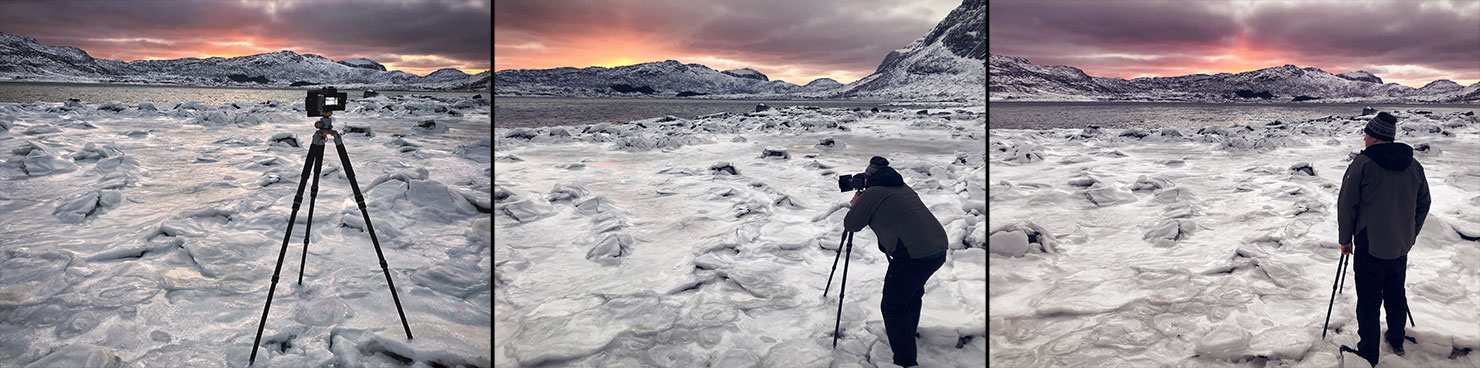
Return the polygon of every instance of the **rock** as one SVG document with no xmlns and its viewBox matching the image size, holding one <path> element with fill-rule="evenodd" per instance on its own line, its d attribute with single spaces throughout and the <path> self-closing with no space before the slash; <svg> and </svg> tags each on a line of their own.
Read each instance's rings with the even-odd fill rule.
<svg viewBox="0 0 1480 368">
<path fill-rule="evenodd" d="M 278 133 L 268 139 L 268 146 L 279 146 L 300 147 L 299 141 L 296 138 L 296 136 L 290 133 Z"/>
<path fill-rule="evenodd" d="M 471 98 L 474 99 L 481 99 L 484 97 L 480 95 L 482 94 L 476 94 Z"/>
<path fill-rule="evenodd" d="M 103 111 L 120 112 L 128 108 L 128 106 L 117 101 L 108 101 L 98 107 L 98 111 Z"/>
<path fill-rule="evenodd" d="M 1367 106 L 1362 109 L 1361 115 L 1369 115 L 1376 114 L 1378 110 L 1376 110 L 1370 106 Z"/>
<path fill-rule="evenodd" d="M 785 148 L 764 148 L 760 158 L 771 158 L 773 157 L 783 159 L 789 159 L 790 156 Z"/>
<path fill-rule="evenodd" d="M 1300 162 L 1291 166 L 1288 170 L 1291 170 L 1292 174 L 1297 173 L 1303 173 L 1309 176 L 1316 176 L 1314 168 L 1307 162 Z"/>
<path fill-rule="evenodd" d="M 754 112 L 760 112 L 765 111 L 773 109 L 772 108 L 763 103 L 761 103 L 756 106 Z"/>
<path fill-rule="evenodd" d="M 426 119 L 418 122 L 414 128 L 417 131 L 427 133 L 446 133 L 450 128 L 443 122 L 432 119 Z"/>
<path fill-rule="evenodd" d="M 362 134 L 368 137 L 374 137 L 375 135 L 371 126 L 365 125 L 347 125 L 344 134 Z"/>
<path fill-rule="evenodd" d="M 880 109 L 877 107 L 875 107 L 870 110 L 872 113 L 876 113 L 880 112 Z"/>
<path fill-rule="evenodd" d="M 379 93 L 371 89 L 365 89 L 362 94 L 362 98 L 367 98 L 372 97 L 379 96 Z"/>
<path fill-rule="evenodd" d="M 1443 152 L 1439 147 L 1432 145 L 1429 143 L 1421 143 L 1414 146 L 1414 151 L 1422 154 L 1431 155 L 1437 155 Z"/>
<path fill-rule="evenodd" d="M 737 169 L 732 165 L 728 162 L 722 162 L 711 166 L 712 167 L 708 168 L 716 174 L 726 175 L 739 175 Z"/>
<path fill-rule="evenodd" d="M 816 146 L 820 148 L 842 148 L 846 146 L 843 143 L 832 138 L 825 138 L 819 142 Z"/>
</svg>

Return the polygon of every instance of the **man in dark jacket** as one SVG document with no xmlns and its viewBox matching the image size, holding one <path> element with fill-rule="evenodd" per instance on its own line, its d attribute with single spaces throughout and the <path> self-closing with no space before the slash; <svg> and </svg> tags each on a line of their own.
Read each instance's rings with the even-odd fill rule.
<svg viewBox="0 0 1480 368">
<path fill-rule="evenodd" d="M 1414 159 L 1412 146 L 1394 142 L 1397 119 L 1383 111 L 1369 122 L 1364 129 L 1366 149 L 1352 161 L 1344 176 L 1338 199 L 1339 242 L 1343 254 L 1354 254 L 1354 268 L 1357 293 L 1358 344 L 1357 353 L 1375 366 L 1379 356 L 1379 307 L 1385 305 L 1388 330 L 1386 337 L 1395 354 L 1403 356 L 1404 323 L 1408 314 L 1404 285 L 1408 252 L 1412 247 L 1427 215 L 1431 203 L 1429 190 L 1422 166 Z M 1354 241 L 1357 246 L 1354 253 L 1350 244 Z"/>
<path fill-rule="evenodd" d="M 911 188 L 904 184 L 902 176 L 890 167 L 885 158 L 874 156 L 865 172 L 868 177 L 864 190 L 853 198 L 852 205 L 844 220 L 845 231 L 856 232 L 868 225 L 877 235 L 879 249 L 891 260 L 884 281 L 881 309 L 887 336 L 894 355 L 894 364 L 906 367 L 918 365 L 915 340 L 926 282 L 944 263 L 948 240 L 944 228 Z"/>
</svg>

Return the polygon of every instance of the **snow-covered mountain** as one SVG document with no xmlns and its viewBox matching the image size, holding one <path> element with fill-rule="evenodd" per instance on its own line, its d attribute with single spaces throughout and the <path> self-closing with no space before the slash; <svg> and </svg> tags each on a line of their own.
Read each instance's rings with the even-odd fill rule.
<svg viewBox="0 0 1480 368">
<path fill-rule="evenodd" d="M 721 94 L 781 94 L 803 90 L 801 86 L 778 80 L 767 80 L 759 72 L 739 73 L 734 70 L 722 72 L 700 64 L 687 64 L 672 60 L 608 68 L 604 67 L 503 70 L 494 73 L 494 92 L 498 95 L 533 95 L 599 97 L 621 96 L 680 97 Z M 750 73 L 760 77 L 755 79 Z"/>
<path fill-rule="evenodd" d="M 169 84 L 198 86 L 245 86 L 284 87 L 306 85 L 332 85 L 343 88 L 405 89 L 430 90 L 489 89 L 488 71 L 473 76 L 453 69 L 443 69 L 425 76 L 418 76 L 399 71 L 385 71 L 383 65 L 367 59 L 354 59 L 338 62 L 313 54 L 300 54 L 286 50 L 278 52 L 228 58 L 188 58 L 169 60 L 142 60 L 129 62 L 93 58 L 84 51 L 73 47 L 44 45 L 31 38 L 0 33 L 0 80 L 105 83 Z"/>
<path fill-rule="evenodd" d="M 830 78 L 818 78 L 801 87 L 803 90 L 812 91 L 823 91 L 838 88 L 845 85 Z"/>
<path fill-rule="evenodd" d="M 821 78 L 801 86 L 770 78 L 750 68 L 720 71 L 698 64 L 686 64 L 672 60 L 608 68 L 602 67 L 506 70 L 493 73 L 495 95 L 523 96 L 607 97 L 612 96 L 651 97 L 754 98 L 867 98 L 913 100 L 957 100 L 980 101 L 985 95 L 986 74 L 985 0 L 965 0 L 928 34 L 903 48 L 890 53 L 872 75 L 846 85 L 828 78 Z"/>
<path fill-rule="evenodd" d="M 905 47 L 889 53 L 873 74 L 847 85 L 838 93 L 842 97 L 856 97 L 919 100 L 965 99 L 978 100 L 985 94 L 986 74 L 986 0 L 963 0 L 962 4 L 955 9 L 928 34 Z"/>
<path fill-rule="evenodd" d="M 1198 74 L 1184 76 L 1125 79 L 1093 77 L 1076 68 L 1065 66 L 1043 66 L 1034 64 L 1023 58 L 992 54 L 989 58 L 991 100 L 1068 101 L 1072 100 L 1183 101 L 1210 102 L 1249 101 L 1282 102 L 1317 100 L 1324 102 L 1480 102 L 1471 92 L 1475 86 L 1467 88 L 1447 80 L 1435 81 L 1422 88 L 1414 88 L 1392 83 L 1381 83 L 1381 79 L 1363 70 L 1336 75 L 1317 68 L 1303 68 L 1287 65 L 1240 73 Z"/>
<path fill-rule="evenodd" d="M 764 81 L 769 81 L 769 77 L 760 72 L 749 68 L 742 68 L 740 69 L 735 69 L 722 71 L 722 73 L 733 76 L 744 78 L 754 79 Z"/>
</svg>

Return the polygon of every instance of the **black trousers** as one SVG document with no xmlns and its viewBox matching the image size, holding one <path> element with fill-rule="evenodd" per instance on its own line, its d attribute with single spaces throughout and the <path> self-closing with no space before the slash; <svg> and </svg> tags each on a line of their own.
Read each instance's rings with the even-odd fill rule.
<svg viewBox="0 0 1480 368">
<path fill-rule="evenodd" d="M 942 266 L 945 260 L 944 251 L 936 255 L 918 259 L 912 259 L 907 256 L 895 256 L 891 258 L 884 282 L 881 309 L 887 336 L 894 355 L 894 363 L 905 367 L 917 365 L 916 334 L 920 316 L 926 281 Z"/>
<path fill-rule="evenodd" d="M 1360 355 L 1374 365 L 1378 362 L 1380 341 L 1379 306 L 1385 306 L 1388 329 L 1386 336 L 1389 342 L 1401 344 L 1405 335 L 1405 324 L 1408 312 L 1404 285 L 1407 261 L 1406 255 L 1392 260 L 1379 259 L 1369 254 L 1366 229 L 1355 235 L 1354 265 L 1355 281 L 1357 292 L 1357 314 L 1359 342 L 1357 347 Z"/>
</svg>

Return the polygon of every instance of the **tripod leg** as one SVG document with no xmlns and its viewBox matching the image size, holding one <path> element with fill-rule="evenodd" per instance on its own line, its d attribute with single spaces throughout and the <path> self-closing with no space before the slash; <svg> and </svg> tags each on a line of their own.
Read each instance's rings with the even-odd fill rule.
<svg viewBox="0 0 1480 368">
<path fill-rule="evenodd" d="M 829 277 L 827 286 L 824 292 L 824 298 L 830 289 L 831 281 L 835 272 L 838 261 L 841 256 L 843 249 L 842 249 L 844 240 L 846 240 L 848 235 L 846 230 L 845 231 L 836 252 L 835 256 L 835 260 L 832 266 Z"/>
<path fill-rule="evenodd" d="M 1339 280 L 1338 293 L 1344 293 L 1344 285 L 1345 275 L 1350 267 L 1350 255 L 1343 255 L 1342 257 L 1344 268 L 1339 271 L 1340 273 Z"/>
<path fill-rule="evenodd" d="M 254 342 L 252 352 L 249 359 L 249 365 L 254 363 L 257 352 L 270 308 L 272 298 L 275 292 L 275 287 L 279 280 L 279 276 L 296 217 L 301 204 L 304 190 L 309 178 L 311 165 L 317 157 L 321 158 L 323 151 L 323 145 L 311 146 L 308 153 L 290 214 L 287 228 L 280 252 L 271 281 L 271 285 L 257 333 Z"/>
<path fill-rule="evenodd" d="M 848 267 L 851 260 L 852 236 L 851 231 L 847 236 L 847 259 L 844 260 L 844 271 L 840 286 L 840 298 L 837 313 L 835 319 L 835 329 L 833 343 L 833 347 L 836 348 L 837 341 L 839 337 L 841 312 L 845 296 L 846 284 L 846 279 L 848 271 Z"/>
<path fill-rule="evenodd" d="M 351 164 L 339 133 L 331 131 L 330 133 L 335 137 L 336 149 L 342 163 L 342 167 L 350 184 L 358 207 L 364 220 L 366 227 L 378 256 L 379 262 L 388 284 L 399 315 L 409 341 L 413 337 L 399 300 L 397 292 L 388 269 L 388 265 L 385 259 L 372 225 L 364 199 L 357 184 Z"/>
<path fill-rule="evenodd" d="M 310 195 L 308 216 L 304 234 L 302 255 L 300 259 L 300 273 L 297 284 L 301 285 L 306 263 L 307 248 L 310 241 L 311 229 L 318 186 L 322 161 L 322 149 L 323 139 L 321 134 L 316 134 L 313 140 L 313 145 L 319 146 L 320 154 L 315 157 L 313 161 L 313 172 L 312 183 L 310 189 Z"/>
<path fill-rule="evenodd" d="M 1323 331 L 1322 338 L 1324 339 L 1326 335 L 1326 331 L 1329 325 L 1329 320 L 1334 303 L 1334 299 L 1338 290 L 1338 284 L 1340 281 L 1347 258 L 1344 254 L 1343 256 L 1339 258 L 1338 270 L 1338 274 L 1333 282 L 1333 291 L 1332 296 L 1328 305 L 1328 313 L 1324 324 L 1323 325 Z"/>
</svg>

